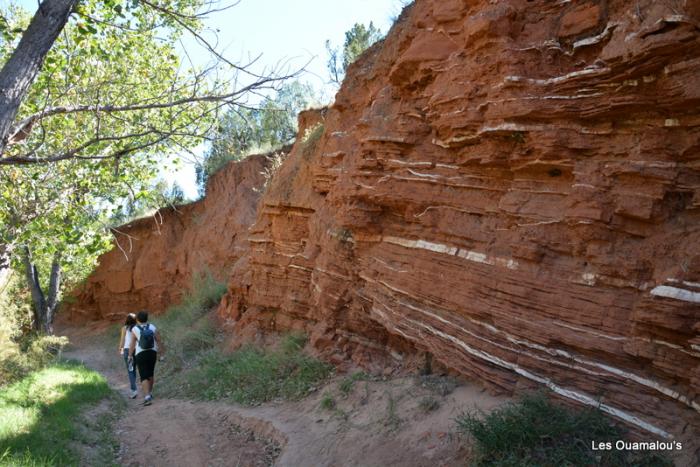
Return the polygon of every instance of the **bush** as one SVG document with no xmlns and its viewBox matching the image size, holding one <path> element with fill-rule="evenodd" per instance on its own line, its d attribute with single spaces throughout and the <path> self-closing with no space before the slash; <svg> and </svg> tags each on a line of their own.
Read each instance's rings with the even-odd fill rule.
<svg viewBox="0 0 700 467">
<path fill-rule="evenodd" d="M 475 442 L 475 466 L 557 466 L 561 465 L 576 466 L 600 465 L 607 466 L 673 466 L 672 462 L 663 456 L 653 453 L 638 453 L 623 451 L 592 451 L 590 443 L 603 441 L 607 442 L 622 439 L 625 434 L 621 428 L 614 424 L 598 409 L 574 410 L 554 404 L 542 392 L 525 396 L 517 402 L 502 407 L 485 416 L 472 413 L 466 413 L 457 418 L 458 430 L 472 437 Z"/>
</svg>

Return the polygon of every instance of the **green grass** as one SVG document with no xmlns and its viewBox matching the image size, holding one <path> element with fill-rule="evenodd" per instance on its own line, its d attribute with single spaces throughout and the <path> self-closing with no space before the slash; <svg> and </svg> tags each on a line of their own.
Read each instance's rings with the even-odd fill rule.
<svg viewBox="0 0 700 467">
<path fill-rule="evenodd" d="M 76 465 L 81 457 L 77 448 L 85 437 L 83 430 L 84 423 L 81 419 L 81 411 L 110 396 L 112 392 L 101 375 L 78 364 L 67 362 L 58 362 L 35 372 L 10 385 L 3 387 L 0 391 L 0 465 L 42 466 L 47 465 Z M 103 442 L 111 431 L 111 426 L 100 427 L 99 439 Z M 110 454 L 105 452 L 102 464 L 109 463 Z"/>
<path fill-rule="evenodd" d="M 304 353 L 303 349 L 306 343 L 306 335 L 293 332 L 282 339 L 277 349 L 266 349 L 254 346 L 246 346 L 230 354 L 220 351 L 221 335 L 217 334 L 216 329 L 210 317 L 211 308 L 217 304 L 226 290 L 226 286 L 205 273 L 194 282 L 190 292 L 179 305 L 170 308 L 167 314 L 156 321 L 165 341 L 167 352 L 167 360 L 159 364 L 158 375 L 159 379 L 158 392 L 166 396 L 205 400 L 227 399 L 246 405 L 255 405 L 275 399 L 298 399 L 306 395 L 331 373 L 332 367 Z"/>
<path fill-rule="evenodd" d="M 320 407 L 325 410 L 332 410 L 336 407 L 336 403 L 333 397 L 330 393 L 326 392 L 327 393 L 324 393 L 323 397 L 320 403 Z"/>
<path fill-rule="evenodd" d="M 162 368 L 163 374 L 180 370 L 200 352 L 210 348 L 216 344 L 216 330 L 213 323 L 208 314 L 212 307 L 218 304 L 221 298 L 227 289 L 225 284 L 216 280 L 211 274 L 205 273 L 195 277 L 190 291 L 179 304 L 170 308 L 167 314 L 154 320 L 164 338 L 168 361 Z"/>
<path fill-rule="evenodd" d="M 246 346 L 230 354 L 220 350 L 222 337 L 217 331 L 210 315 L 211 308 L 217 304 L 227 287 L 214 279 L 211 275 L 205 274 L 196 279 L 189 293 L 179 305 L 170 308 L 157 322 L 167 348 L 167 358 L 158 367 L 158 392 L 164 396 L 206 400 L 228 399 L 246 405 L 255 405 L 275 399 L 298 399 L 306 395 L 331 373 L 331 366 L 309 356 L 303 352 L 307 336 L 293 332 L 282 339 L 277 349 L 266 349 L 254 346 Z"/>
<path fill-rule="evenodd" d="M 354 386 L 357 381 L 368 380 L 369 376 L 364 372 L 360 371 L 361 372 L 356 372 L 351 375 L 347 376 L 340 381 L 338 388 L 344 397 L 348 397 L 353 390 Z"/>
<path fill-rule="evenodd" d="M 56 336 L 48 336 L 31 330 L 33 312 L 29 295 L 24 286 L 22 275 L 11 273 L 8 282 L 0 287 L 0 389 L 21 379 L 33 372 L 39 370 L 54 361 L 68 342 L 68 338 Z"/>
<path fill-rule="evenodd" d="M 673 466 L 672 462 L 663 456 L 652 453 L 634 453 L 623 451 L 591 451 L 591 442 L 598 441 L 613 442 L 624 437 L 624 431 L 613 423 L 598 409 L 574 410 L 554 404 L 542 392 L 525 396 L 516 403 L 509 404 L 487 415 L 471 413 L 466 413 L 457 418 L 458 430 L 469 435 L 475 442 L 475 458 L 472 465 L 481 466 L 584 466 L 594 465 L 609 466 Z"/>
<path fill-rule="evenodd" d="M 284 337 L 279 349 L 267 349 L 254 346 L 246 346 L 228 355 L 216 349 L 205 352 L 197 356 L 196 363 L 189 368 L 171 376 L 163 385 L 163 393 L 169 396 L 208 400 L 228 399 L 244 405 L 258 405 L 264 402 L 279 399 L 294 400 L 302 398 L 312 391 L 331 374 L 332 367 L 304 353 L 298 334 Z"/>
</svg>

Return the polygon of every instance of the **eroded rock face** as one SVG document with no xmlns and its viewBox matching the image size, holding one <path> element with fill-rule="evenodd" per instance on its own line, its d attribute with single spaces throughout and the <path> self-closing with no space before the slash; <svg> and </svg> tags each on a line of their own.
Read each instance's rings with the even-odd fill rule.
<svg viewBox="0 0 700 467">
<path fill-rule="evenodd" d="M 545 385 L 563 398 L 602 409 L 640 431 L 663 437 L 700 438 L 700 112 L 700 37 L 696 4 L 679 2 L 672 8 L 662 2 L 440 1 L 417 1 L 383 42 L 352 66 L 333 107 L 324 116 L 323 136 L 298 143 L 271 185 L 251 234 L 249 256 L 233 276 L 229 293 L 218 312 L 235 321 L 238 337 L 267 329 L 303 328 L 311 331 L 314 344 L 334 359 L 349 357 L 367 365 L 387 355 L 386 348 L 425 350 L 444 364 L 500 392 Z"/>
<path fill-rule="evenodd" d="M 264 175 L 269 162 L 266 156 L 253 156 L 240 163 L 232 163 L 211 177 L 207 187 L 207 196 L 202 200 L 182 206 L 164 208 L 152 216 L 141 219 L 115 229 L 116 244 L 114 249 L 99 258 L 99 266 L 83 286 L 74 292 L 75 297 L 62 307 L 60 318 L 77 322 L 93 319 L 123 320 L 126 313 L 145 309 L 157 313 L 176 303 L 191 286 L 194 276 L 209 273 L 220 280 L 228 280 L 230 269 L 247 249 L 247 230 L 255 219 L 257 205 L 265 179 Z"/>
<path fill-rule="evenodd" d="M 354 63 L 330 110 L 301 115 L 303 133 L 262 199 L 244 251 L 230 263 L 230 289 L 217 312 L 233 325 L 235 340 L 266 330 L 306 329 L 314 345 L 333 362 L 348 358 L 370 366 L 425 350 L 443 364 L 502 393 L 545 385 L 566 400 L 599 407 L 641 432 L 663 438 L 680 437 L 692 451 L 700 437 L 700 79 L 700 6 L 692 1 L 497 1 L 417 0 L 383 41 Z"/>
</svg>

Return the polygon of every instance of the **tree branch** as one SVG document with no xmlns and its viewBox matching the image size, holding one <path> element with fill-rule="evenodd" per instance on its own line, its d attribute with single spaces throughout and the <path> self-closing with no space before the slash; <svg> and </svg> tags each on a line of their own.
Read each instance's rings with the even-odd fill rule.
<svg viewBox="0 0 700 467">
<path fill-rule="evenodd" d="M 45 58 L 67 21 L 78 0 L 44 0 L 35 14 L 15 50 L 0 71 L 0 153 L 8 142 L 9 131 L 16 116 L 21 103 L 39 71 Z"/>
</svg>

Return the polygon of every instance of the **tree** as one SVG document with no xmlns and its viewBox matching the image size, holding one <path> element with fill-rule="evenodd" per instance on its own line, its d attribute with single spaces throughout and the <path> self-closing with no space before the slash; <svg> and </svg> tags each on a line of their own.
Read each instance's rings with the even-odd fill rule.
<svg viewBox="0 0 700 467">
<path fill-rule="evenodd" d="M 175 183 L 169 188 L 165 191 L 163 196 L 166 203 L 170 205 L 176 205 L 181 204 L 185 202 L 185 196 L 184 192 L 182 188 L 179 184 Z"/>
<path fill-rule="evenodd" d="M 319 101 L 312 86 L 298 81 L 292 81 L 283 85 L 277 92 L 274 98 L 266 99 L 258 108 L 247 108 L 233 105 L 219 120 L 217 130 L 213 137 L 211 144 L 202 161 L 196 168 L 197 179 L 200 195 L 204 195 L 207 181 L 210 176 L 231 160 L 239 160 L 247 156 L 254 150 L 261 151 L 269 151 L 289 143 L 295 138 L 297 131 L 297 116 L 299 112 L 314 105 L 318 105 Z"/>
<path fill-rule="evenodd" d="M 60 253 L 56 252 L 53 259 L 49 279 L 48 293 L 45 294 L 41 283 L 37 266 L 32 261 L 31 253 L 28 247 L 25 246 L 22 258 L 25 269 L 25 276 L 30 289 L 33 305 L 33 324 L 34 330 L 42 331 L 48 334 L 53 334 L 53 322 L 56 309 L 58 302 L 58 296 L 61 278 Z"/>
<path fill-rule="evenodd" d="M 356 23 L 351 29 L 345 32 L 345 41 L 343 45 L 342 51 L 332 46 L 329 40 L 326 41 L 326 48 L 329 54 L 329 59 L 327 63 L 331 82 L 340 85 L 350 64 L 354 62 L 361 54 L 371 46 L 382 38 L 382 32 L 370 22 L 368 27 L 360 23 Z"/>
<path fill-rule="evenodd" d="M 217 9 L 199 0 L 43 0 L 33 17 L 15 7 L 0 7 L 0 204 L 0 278 L 10 263 L 18 271 L 24 271 L 28 288 L 38 285 L 41 292 L 46 291 L 44 304 L 53 301 L 51 287 L 45 280 L 55 274 L 38 275 L 40 270 L 56 270 L 67 288 L 75 283 L 91 269 L 97 255 L 109 246 L 109 217 L 122 199 L 141 200 L 154 196 L 151 186 L 164 155 L 184 152 L 206 140 L 224 105 L 245 105 L 248 92 L 272 90 L 294 73 L 255 73 L 249 64 L 238 65 L 224 58 L 202 35 L 201 17 Z M 215 63 L 199 69 L 179 58 L 175 46 L 183 34 L 190 34 L 211 53 Z M 33 294 L 35 305 L 41 305 L 40 294 Z"/>
<path fill-rule="evenodd" d="M 225 104 L 243 104 L 242 100 L 249 91 L 273 88 L 291 75 L 273 72 L 263 75 L 251 71 L 251 64 L 240 66 L 227 60 L 205 41 L 199 30 L 203 13 L 196 13 L 200 0 L 127 1 L 119 0 L 90 0 L 76 6 L 75 0 L 44 0 L 26 28 L 5 27 L 5 62 L 0 73 L 0 165 L 47 163 L 69 159 L 118 159 L 143 149 L 191 137 L 204 138 L 213 113 Z M 136 83 L 125 80 L 119 94 L 114 88 L 117 80 L 109 76 L 91 77 L 92 88 L 79 87 L 64 95 L 46 89 L 46 85 L 57 81 L 67 72 L 77 71 L 72 62 L 75 56 L 88 56 L 94 61 L 107 62 L 130 50 L 144 50 L 143 41 L 160 53 L 158 62 L 172 60 L 171 75 L 148 74 L 137 81 L 148 88 L 168 86 L 158 94 L 149 93 L 146 100 L 143 92 L 133 95 Z M 174 43 L 186 32 L 191 33 L 216 55 L 218 62 L 203 70 L 189 70 L 176 58 Z M 37 127 L 69 123 L 80 125 L 83 132 L 74 131 L 72 140 L 56 146 L 46 145 Z M 31 97 L 31 86 L 42 74 L 46 82 L 36 85 L 47 92 Z M 225 80 L 217 78 L 224 64 L 238 75 Z M 55 37 L 67 25 L 71 38 L 67 40 Z M 119 78 L 132 78 L 128 66 L 121 70 Z M 7 31 L 24 30 L 19 41 Z M 119 122 L 121 131 L 111 131 L 110 123 Z M 115 47 L 109 42 L 118 42 L 121 47 Z"/>
</svg>

